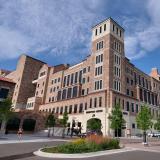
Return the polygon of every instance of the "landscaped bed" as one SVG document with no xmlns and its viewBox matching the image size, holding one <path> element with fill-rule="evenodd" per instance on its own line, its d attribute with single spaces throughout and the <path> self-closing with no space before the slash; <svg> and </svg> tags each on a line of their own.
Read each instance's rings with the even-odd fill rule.
<svg viewBox="0 0 160 160">
<path fill-rule="evenodd" d="M 119 143 L 120 142 L 116 139 L 94 135 L 92 135 L 84 139 L 78 139 L 68 143 L 56 146 L 56 147 L 45 148 L 41 150 L 42 152 L 53 153 L 61 153 L 68 154 L 85 153 L 94 152 L 108 150 L 114 149 L 118 149 L 120 148 Z"/>
</svg>

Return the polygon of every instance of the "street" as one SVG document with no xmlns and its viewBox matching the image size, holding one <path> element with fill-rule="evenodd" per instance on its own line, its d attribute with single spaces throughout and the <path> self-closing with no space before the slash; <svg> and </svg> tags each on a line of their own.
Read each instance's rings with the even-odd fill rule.
<svg viewBox="0 0 160 160">
<path fill-rule="evenodd" d="M 0 160 L 48 160 L 52 158 L 46 158 L 40 157 L 33 155 L 33 152 L 41 148 L 48 146 L 55 146 L 55 145 L 64 143 L 67 142 L 62 140 L 64 139 L 51 139 L 51 141 L 46 141 L 46 139 L 44 139 L 44 142 L 27 142 L 13 143 L 0 144 Z M 100 157 L 82 158 L 85 160 L 98 160 L 96 159 L 103 160 L 107 160 L 105 159 L 114 160 L 136 160 L 134 159 L 140 160 L 138 159 L 145 160 L 159 160 L 160 154 L 160 142 L 156 142 L 150 143 L 151 144 L 147 147 L 145 147 L 140 143 L 129 143 L 133 141 L 132 139 L 127 145 L 127 140 L 121 140 L 125 142 L 125 145 L 128 147 L 135 148 L 137 149 L 132 151 L 120 153 L 115 153 L 111 155 L 99 156 Z M 62 160 L 60 159 L 56 159 L 55 157 L 55 160 Z"/>
</svg>

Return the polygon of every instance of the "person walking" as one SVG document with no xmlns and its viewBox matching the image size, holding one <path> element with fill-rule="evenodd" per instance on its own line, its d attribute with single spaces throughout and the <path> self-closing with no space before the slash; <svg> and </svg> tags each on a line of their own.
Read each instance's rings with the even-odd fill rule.
<svg viewBox="0 0 160 160">
<path fill-rule="evenodd" d="M 21 140 L 23 132 L 23 129 L 21 128 L 20 127 L 17 134 L 19 139 L 20 140 Z"/>
</svg>

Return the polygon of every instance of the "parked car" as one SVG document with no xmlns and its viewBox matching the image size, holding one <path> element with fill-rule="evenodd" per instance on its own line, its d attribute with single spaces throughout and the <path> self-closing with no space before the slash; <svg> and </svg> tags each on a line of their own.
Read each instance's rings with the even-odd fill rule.
<svg viewBox="0 0 160 160">
<path fill-rule="evenodd" d="M 148 137 L 156 137 L 160 138 L 160 132 L 156 132 L 158 133 L 148 133 Z"/>
<path fill-rule="evenodd" d="M 102 131 L 88 131 L 88 132 L 80 134 L 79 136 L 82 138 L 84 138 L 91 135 L 98 135 L 102 136 L 103 135 Z"/>
</svg>

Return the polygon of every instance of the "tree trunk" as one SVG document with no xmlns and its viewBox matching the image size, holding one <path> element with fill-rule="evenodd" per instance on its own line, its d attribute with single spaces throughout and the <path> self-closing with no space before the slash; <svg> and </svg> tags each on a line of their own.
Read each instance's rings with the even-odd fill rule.
<svg viewBox="0 0 160 160">
<path fill-rule="evenodd" d="M 118 133 L 119 129 L 117 127 L 117 139 L 119 137 Z"/>
<path fill-rule="evenodd" d="M 143 141 L 144 145 L 147 145 L 147 140 L 146 131 L 144 131 L 143 134 Z"/>
<path fill-rule="evenodd" d="M 62 138 L 65 138 L 65 128 L 63 128 L 62 133 Z"/>
<path fill-rule="evenodd" d="M 3 119 L 1 126 L 0 132 L 3 134 L 5 134 L 6 128 L 6 123 L 8 123 L 4 120 Z"/>
<path fill-rule="evenodd" d="M 48 128 L 48 137 L 50 137 L 50 128 Z"/>
<path fill-rule="evenodd" d="M 52 138 L 54 135 L 54 127 L 52 127 Z"/>
</svg>

